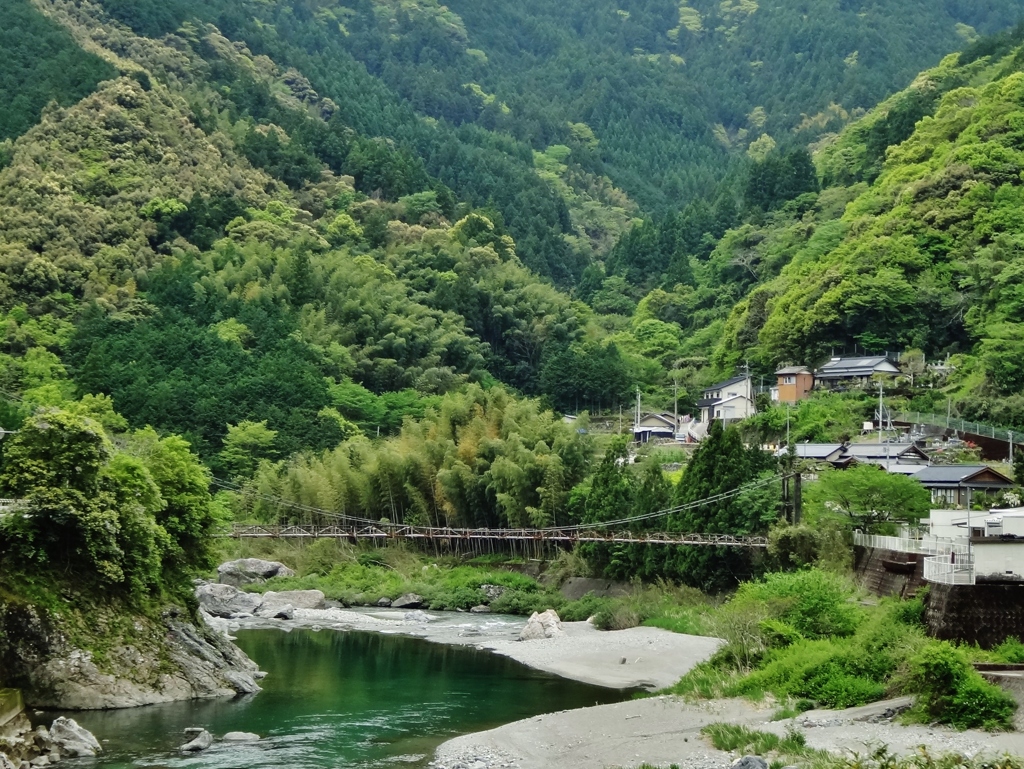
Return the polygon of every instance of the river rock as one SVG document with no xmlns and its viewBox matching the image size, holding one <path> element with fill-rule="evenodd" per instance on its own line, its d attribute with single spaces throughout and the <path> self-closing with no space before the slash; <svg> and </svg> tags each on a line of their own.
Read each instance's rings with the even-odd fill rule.
<svg viewBox="0 0 1024 769">
<path fill-rule="evenodd" d="M 282 563 L 253 558 L 248 558 L 225 562 L 218 567 L 218 582 L 238 587 L 248 584 L 261 583 L 271 578 L 276 577 L 294 576 L 295 572 Z"/>
<path fill-rule="evenodd" d="M 534 612 L 521 632 L 519 637 L 520 641 L 537 640 L 564 635 L 560 619 L 553 608 L 541 613 Z"/>
<path fill-rule="evenodd" d="M 210 583 L 198 587 L 194 593 L 201 607 L 210 614 L 216 617 L 230 618 L 234 615 L 247 614 L 252 616 L 264 601 L 264 597 L 258 594 L 241 592 L 238 588 L 226 584 Z"/>
<path fill-rule="evenodd" d="M 392 600 L 386 597 L 382 597 L 375 603 L 379 607 L 390 607 L 392 604 Z"/>
<path fill-rule="evenodd" d="M 184 744 L 180 748 L 180 752 L 197 752 L 204 751 L 213 745 L 213 738 L 211 734 L 204 729 L 200 729 L 198 734 L 190 741 Z M 188 729 L 185 733 L 194 733 L 194 729 Z"/>
<path fill-rule="evenodd" d="M 275 619 L 290 620 L 294 618 L 295 608 L 290 604 L 283 604 L 276 602 L 264 602 L 257 610 L 255 616 L 270 619 Z"/>
<path fill-rule="evenodd" d="M 403 617 L 405 622 L 418 623 L 428 623 L 432 618 L 422 610 L 413 610 L 415 611 L 406 612 Z"/>
<path fill-rule="evenodd" d="M 4 753 L 0 753 L 0 769 L 19 769 Z"/>
<path fill-rule="evenodd" d="M 420 595 L 413 593 L 407 593 L 392 602 L 391 606 L 394 608 L 417 609 L 422 607 L 424 599 Z"/>
<path fill-rule="evenodd" d="M 237 731 L 225 733 L 222 739 L 227 742 L 248 742 L 261 740 L 260 735 L 253 733 Z"/>
<path fill-rule="evenodd" d="M 58 717 L 51 726 L 49 732 L 49 738 L 52 743 L 61 753 L 74 757 L 92 757 L 102 750 L 101 746 L 93 734 L 79 725 L 74 720 L 63 717 Z"/>
<path fill-rule="evenodd" d="M 486 605 L 481 604 L 473 607 L 470 610 L 471 613 L 478 613 L 476 614 L 485 613 L 489 613 L 492 611 L 490 607 Z"/>
<path fill-rule="evenodd" d="M 275 592 L 269 591 L 263 595 L 263 602 L 261 607 L 290 605 L 295 609 L 307 609 L 320 610 L 326 608 L 324 592 L 317 590 L 294 590 L 290 591 Z"/>
<path fill-rule="evenodd" d="M 768 764 L 766 760 L 758 756 L 746 755 L 735 760 L 731 765 L 733 769 L 768 769 Z"/>
<path fill-rule="evenodd" d="M 503 586 L 488 584 L 480 585 L 480 589 L 486 597 L 488 603 L 496 601 L 506 592 L 507 588 Z"/>
</svg>

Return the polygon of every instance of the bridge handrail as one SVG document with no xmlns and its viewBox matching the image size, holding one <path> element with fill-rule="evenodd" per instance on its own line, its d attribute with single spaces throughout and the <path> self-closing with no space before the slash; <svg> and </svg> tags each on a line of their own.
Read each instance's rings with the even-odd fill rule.
<svg viewBox="0 0 1024 769">
<path fill-rule="evenodd" d="M 970 548 L 966 541 L 961 542 L 950 539 L 934 537 L 915 538 L 866 534 L 856 530 L 853 534 L 853 541 L 854 545 L 870 548 L 889 550 L 895 552 L 918 554 L 933 556 L 948 556 L 952 553 L 956 553 L 958 557 L 970 555 Z"/>
<path fill-rule="evenodd" d="M 685 544 L 760 548 L 768 546 L 767 536 L 740 536 L 725 534 L 614 531 L 602 532 L 591 529 L 581 530 L 571 527 L 560 529 L 538 529 L 516 528 L 502 529 L 480 528 L 425 527 L 404 525 L 348 527 L 336 525 L 322 526 L 304 525 L 250 524 L 233 524 L 228 536 L 235 538 L 310 538 L 341 537 L 355 539 L 387 539 L 396 538 L 442 540 L 446 539 L 475 540 L 485 539 L 576 542 L 583 541 L 619 543 Z"/>
<path fill-rule="evenodd" d="M 937 414 L 933 414 L 918 412 L 900 412 L 893 415 L 895 421 L 950 428 L 957 431 L 1008 442 L 1012 441 L 1014 445 L 1024 446 L 1024 431 L 1016 431 L 977 422 L 972 422 Z"/>
</svg>

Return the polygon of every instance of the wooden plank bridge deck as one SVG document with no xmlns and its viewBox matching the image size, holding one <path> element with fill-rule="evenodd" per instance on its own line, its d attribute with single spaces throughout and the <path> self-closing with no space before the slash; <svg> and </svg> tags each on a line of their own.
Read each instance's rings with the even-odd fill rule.
<svg viewBox="0 0 1024 769">
<path fill-rule="evenodd" d="M 617 531 L 607 532 L 594 529 L 506 529 L 393 526 L 346 526 L 338 525 L 320 526 L 298 525 L 234 525 L 229 536 L 236 539 L 317 539 L 330 538 L 383 543 L 387 541 L 401 539 L 431 542 L 483 542 L 588 543 L 714 546 L 749 548 L 767 548 L 767 536 L 740 537 L 721 534 L 701 534 Z"/>
</svg>

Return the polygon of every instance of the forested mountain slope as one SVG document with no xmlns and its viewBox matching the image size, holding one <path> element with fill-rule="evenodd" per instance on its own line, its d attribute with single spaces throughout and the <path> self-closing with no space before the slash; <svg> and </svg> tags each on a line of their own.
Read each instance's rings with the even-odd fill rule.
<svg viewBox="0 0 1024 769">
<path fill-rule="evenodd" d="M 453 392 L 499 382 L 568 410 L 618 406 L 636 385 L 661 398 L 673 375 L 683 386 L 683 404 L 711 377 L 729 373 L 742 357 L 766 372 L 782 359 L 811 360 L 834 346 L 923 347 L 928 353 L 979 352 L 987 363 L 964 386 L 1018 388 L 994 363 L 1013 317 L 987 311 L 990 289 L 972 309 L 955 255 L 996 240 L 997 228 L 978 237 L 945 221 L 920 235 L 927 211 L 909 210 L 894 181 L 924 167 L 902 162 L 904 147 L 958 141 L 947 104 L 965 86 L 980 105 L 1016 72 L 1012 35 L 978 41 L 835 137 L 822 139 L 815 166 L 799 143 L 839 125 L 819 119 L 792 134 L 814 99 L 799 83 L 817 83 L 823 99 L 852 99 L 831 112 L 841 121 L 886 84 L 889 72 L 958 39 L 954 21 L 992 27 L 1009 19 L 1010 4 L 946 5 L 916 26 L 928 46 L 885 35 L 889 4 L 758 8 L 755 3 L 631 8 L 520 5 L 495 10 L 493 30 L 474 7 L 427 3 L 223 3 L 18 0 L 24 34 L 48 41 L 75 71 L 26 133 L 4 143 L 0 155 L 0 301 L 6 332 L 2 387 L 34 406 L 85 393 L 105 393 L 132 424 L 182 433 L 218 469 L 235 467 L 221 451 L 230 426 L 269 459 L 333 447 L 355 434 L 392 435 Z M 615 171 L 626 168 L 682 206 L 685 185 L 707 186 L 725 175 L 733 157 L 739 159 L 716 197 L 629 228 L 642 209 L 623 189 L 652 209 L 666 205 Z M 783 44 L 761 48 L 769 20 L 776 36 L 803 30 L 822 67 L 787 68 Z M 744 87 L 711 99 L 729 55 L 761 56 L 764 83 L 728 77 Z M 778 146 L 725 117 L 758 96 L 757 131 L 779 136 Z M 37 85 L 7 78 L 30 113 L 40 101 Z M 873 53 L 845 60 L 842 78 L 824 64 L 851 44 Z M 934 112 L 942 134 L 919 133 L 903 145 L 919 119 Z M 570 282 L 582 272 L 575 300 L 542 277 Z M 888 243 L 897 240 L 918 257 L 900 262 Z M 885 245 L 855 246 L 875 231 L 885 231 Z M 881 275 L 865 252 L 887 254 Z M 893 29 L 924 12 L 911 4 Z M 13 427 L 25 413 L 20 406 L 6 416 Z M 698 175 L 673 181 L 656 171 Z M 609 247 L 605 268 L 591 259 Z"/>
<path fill-rule="evenodd" d="M 732 308 L 713 356 L 724 370 L 746 357 L 768 369 L 781 362 L 814 363 L 833 350 L 858 348 L 873 351 L 920 349 L 931 359 L 953 353 L 957 372 L 953 381 L 965 413 L 1012 425 L 1024 424 L 1024 305 L 1022 301 L 1024 258 L 1024 48 L 1019 47 L 1024 28 L 968 51 L 919 76 L 910 88 L 890 98 L 816 156 L 825 187 L 819 194 L 805 194 L 760 221 L 727 233 L 712 255 L 708 266 L 743 265 L 749 295 Z M 880 151 L 900 125 L 909 127 L 899 141 Z"/>
<path fill-rule="evenodd" d="M 219 0 L 100 0 L 104 10 L 146 37 L 175 33 L 186 21 L 212 21 L 226 37 L 307 77 L 309 90 L 330 99 L 339 121 L 365 137 L 387 137 L 423 161 L 425 170 L 453 190 L 459 200 L 499 210 L 527 266 L 565 286 L 571 285 L 594 256 L 601 256 L 639 212 L 671 211 L 704 194 L 736 166 L 749 144 L 765 135 L 784 145 L 811 140 L 835 129 L 978 32 L 993 32 L 1014 22 L 1020 10 L 1012 0 L 925 2 L 822 0 L 778 3 L 653 0 L 546 3 L 455 2 L 442 7 L 434 0 L 382 1 L 227 2 Z M 355 177 L 364 189 L 378 182 Z"/>
</svg>

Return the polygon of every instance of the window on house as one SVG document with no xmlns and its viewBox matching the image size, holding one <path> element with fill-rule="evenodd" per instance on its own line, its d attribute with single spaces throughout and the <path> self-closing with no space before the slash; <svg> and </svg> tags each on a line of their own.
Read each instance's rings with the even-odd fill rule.
<svg viewBox="0 0 1024 769">
<path fill-rule="evenodd" d="M 789 375 L 784 377 L 784 384 L 788 385 L 792 385 L 796 383 L 795 376 Z"/>
</svg>

